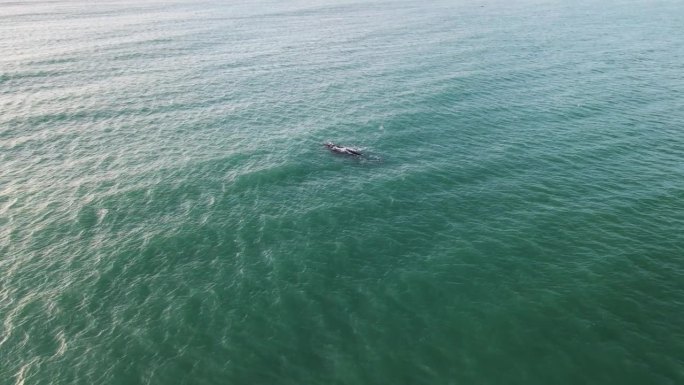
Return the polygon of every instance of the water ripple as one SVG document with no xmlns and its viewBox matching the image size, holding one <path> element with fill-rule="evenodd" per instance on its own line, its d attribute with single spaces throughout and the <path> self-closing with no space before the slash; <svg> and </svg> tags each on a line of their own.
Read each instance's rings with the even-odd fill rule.
<svg viewBox="0 0 684 385">
<path fill-rule="evenodd" d="M 0 47 L 0 319 L 0 384 L 57 383 L 390 383 L 682 383 L 682 277 L 684 180 L 681 103 L 683 58 L 681 6 L 673 1 L 563 4 L 533 1 L 511 4 L 328 1 L 272 3 L 160 1 L 89 4 L 79 1 L 3 2 L 0 11 Z M 357 160 L 332 155 L 321 144 L 329 140 L 362 148 L 368 156 Z"/>
</svg>

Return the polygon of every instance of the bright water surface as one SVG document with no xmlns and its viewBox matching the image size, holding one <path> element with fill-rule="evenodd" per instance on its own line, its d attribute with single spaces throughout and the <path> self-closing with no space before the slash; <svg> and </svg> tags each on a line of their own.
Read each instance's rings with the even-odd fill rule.
<svg viewBox="0 0 684 385">
<path fill-rule="evenodd" d="M 684 384 L 684 4 L 680 1 L 269 1 L 38 1 L 0 2 L 0 384 L 294 384 Z M 353 160 L 328 153 L 321 144 L 328 140 L 361 148 L 371 156 Z"/>
</svg>

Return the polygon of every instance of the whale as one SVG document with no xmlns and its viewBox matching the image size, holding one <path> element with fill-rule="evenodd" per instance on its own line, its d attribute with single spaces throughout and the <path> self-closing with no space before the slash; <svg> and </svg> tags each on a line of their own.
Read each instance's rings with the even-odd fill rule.
<svg viewBox="0 0 684 385">
<path fill-rule="evenodd" d="M 342 146 L 329 142 L 323 144 L 332 152 L 345 155 L 357 156 L 361 156 L 363 155 L 359 150 L 349 147 Z"/>
</svg>

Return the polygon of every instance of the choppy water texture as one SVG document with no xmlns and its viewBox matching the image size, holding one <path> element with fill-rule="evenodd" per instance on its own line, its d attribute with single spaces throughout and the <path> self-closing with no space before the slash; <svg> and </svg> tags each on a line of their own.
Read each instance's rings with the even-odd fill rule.
<svg viewBox="0 0 684 385">
<path fill-rule="evenodd" d="M 23 384 L 683 384 L 684 377 L 684 4 L 680 1 L 313 1 L 60 1 L 0 1 L 0 385 Z M 361 148 L 373 158 L 353 159 L 332 155 L 321 144 L 328 140 Z"/>
</svg>

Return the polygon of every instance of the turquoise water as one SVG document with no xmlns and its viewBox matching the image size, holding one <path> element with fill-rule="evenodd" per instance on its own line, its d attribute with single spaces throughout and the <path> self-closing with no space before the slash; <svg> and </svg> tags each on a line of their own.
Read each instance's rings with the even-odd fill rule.
<svg viewBox="0 0 684 385">
<path fill-rule="evenodd" d="M 0 384 L 684 384 L 684 4 L 679 1 L 363 1 L 228 2 L 179 0 L 86 2 L 57 0 L 0 3 Z M 368 156 L 358 159 L 334 156 L 321 145 L 328 140 L 361 148 Z"/>
</svg>

